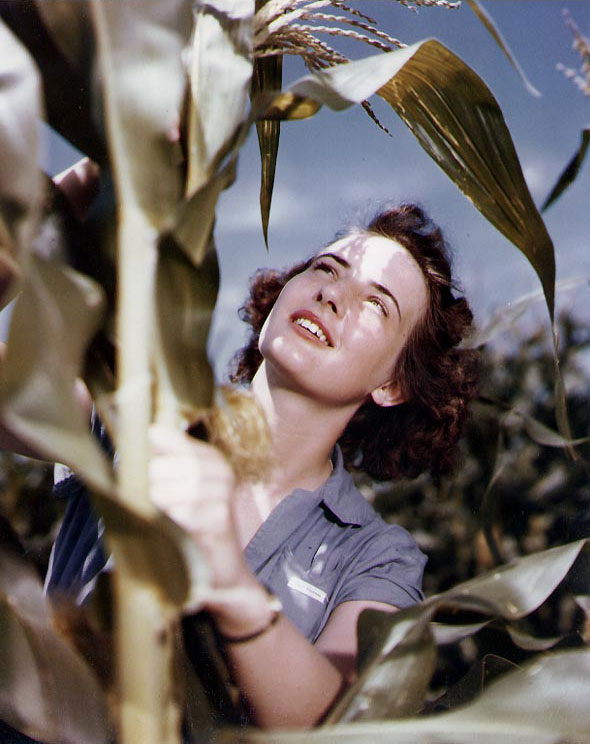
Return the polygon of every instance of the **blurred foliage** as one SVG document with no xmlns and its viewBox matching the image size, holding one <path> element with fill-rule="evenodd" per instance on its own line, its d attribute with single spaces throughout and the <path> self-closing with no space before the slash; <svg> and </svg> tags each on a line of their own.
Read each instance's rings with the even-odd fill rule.
<svg viewBox="0 0 590 744">
<path fill-rule="evenodd" d="M 565 23 L 573 37 L 572 49 L 579 55 L 580 61 L 578 70 L 559 62 L 556 67 L 561 70 L 566 78 L 572 81 L 581 93 L 586 96 L 590 96 L 590 39 L 582 33 L 566 8 L 563 12 Z M 590 129 L 586 127 L 582 130 L 580 145 L 558 178 L 541 207 L 541 211 L 544 211 L 555 202 L 576 179 L 586 156 L 590 139 Z"/>
<path fill-rule="evenodd" d="M 64 505 L 56 499 L 50 497 L 53 484 L 53 466 L 47 463 L 31 459 L 7 452 L 0 451 L 0 518 L 2 522 L 2 530 L 3 542 L 15 537 L 22 545 L 28 558 L 35 566 L 40 576 L 44 578 L 50 553 Z M 9 531 L 15 533 L 9 537 Z"/>
<path fill-rule="evenodd" d="M 542 446 L 530 438 L 516 409 L 555 429 L 552 346 L 543 327 L 528 333 L 516 330 L 508 350 L 498 344 L 483 349 L 481 365 L 482 387 L 460 447 L 460 458 L 454 475 L 436 480 L 424 474 L 417 479 L 375 484 L 358 475 L 357 484 L 387 521 L 398 523 L 410 531 L 428 557 L 424 580 L 424 593 L 429 597 L 494 567 L 495 561 L 484 537 L 482 504 L 501 455 L 504 466 L 489 492 L 493 533 L 504 561 L 510 560 L 590 535 L 589 444 L 576 447 L 577 456 L 573 460 L 564 448 Z M 463 676 L 475 662 L 473 673 L 479 681 L 516 665 L 531 654 L 515 645 L 506 632 L 490 627 L 454 646 L 442 648 L 432 686 L 439 694 Z M 590 401 L 587 370 L 590 351 L 590 327 L 567 313 L 558 318 L 562 370 L 566 384 L 568 409 L 574 438 L 587 437 L 590 432 Z M 581 563 L 559 590 L 521 625 L 523 629 L 540 637 L 565 636 L 560 645 L 579 645 L 582 634 L 588 640 L 588 622 L 573 595 L 590 593 L 590 570 Z"/>
</svg>

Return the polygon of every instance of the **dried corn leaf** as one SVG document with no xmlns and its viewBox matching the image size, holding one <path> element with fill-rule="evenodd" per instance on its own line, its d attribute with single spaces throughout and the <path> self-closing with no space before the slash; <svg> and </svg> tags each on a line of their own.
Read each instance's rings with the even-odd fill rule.
<svg viewBox="0 0 590 744">
<path fill-rule="evenodd" d="M 5 360 L 2 367 L 1 405 L 4 424 L 14 434 L 50 460 L 66 463 L 93 487 L 107 493 L 112 489 L 110 468 L 89 430 L 89 423 L 76 394 L 76 380 L 81 372 L 84 353 L 89 340 L 96 331 L 102 317 L 103 295 L 98 285 L 82 275 L 55 263 L 32 257 L 29 270 L 13 312 Z"/>
<path fill-rule="evenodd" d="M 188 42 L 192 23 L 191 4 L 183 0 L 171 0 L 165 3 L 142 2 L 106 3 L 98 1 L 92 3 L 92 13 L 98 48 L 98 70 L 101 78 L 96 82 L 102 85 L 111 159 L 119 201 L 129 209 L 137 208 L 154 228 L 161 229 L 170 224 L 172 214 L 182 194 L 180 135 L 179 128 L 181 107 L 186 85 L 181 53 Z"/>
<path fill-rule="evenodd" d="M 226 733 L 215 738 L 219 744 L 234 742 L 254 744 L 365 744 L 369 741 L 374 744 L 471 744 L 475 741 L 482 744 L 495 744 L 501 740 L 514 744 L 561 744 L 565 741 L 577 744 L 587 744 L 590 739 L 590 709 L 587 703 L 590 693 L 590 654 L 585 650 L 569 650 L 545 655 L 532 661 L 492 682 L 474 702 L 447 713 L 397 721 L 383 721 L 326 727 L 310 732 L 260 732 L 256 730 Z"/>
<path fill-rule="evenodd" d="M 519 75 L 527 91 L 532 95 L 540 98 L 541 94 L 532 84 L 528 79 L 523 69 L 513 54 L 498 28 L 495 22 L 489 13 L 478 0 L 467 0 L 467 3 L 492 37 Z"/>
<path fill-rule="evenodd" d="M 156 420 L 167 424 L 185 427 L 200 416 L 210 405 L 213 388 L 213 376 L 207 360 L 206 349 L 208 335 L 219 284 L 219 272 L 216 253 L 212 241 L 204 258 L 197 268 L 172 239 L 162 241 L 159 251 L 156 286 L 156 307 L 159 351 L 156 355 L 157 380 Z"/>
<path fill-rule="evenodd" d="M 37 121 L 41 113 L 40 80 L 32 59 L 17 39 L 0 21 L 0 43 L 3 53 L 0 57 L 0 150 L 2 154 L 0 161 L 0 306 L 4 306 L 14 294 L 15 280 L 20 274 L 19 263 L 25 260 L 23 254 L 28 253 L 39 224 L 42 200 L 42 180 L 37 164 L 39 149 Z"/>
<path fill-rule="evenodd" d="M 215 219 L 215 212 L 217 201 L 222 190 L 230 186 L 235 180 L 237 157 L 237 151 L 221 169 L 190 197 L 183 200 L 178 207 L 172 232 L 175 240 L 182 248 L 196 266 L 202 262 L 207 253 L 212 236 Z"/>
<path fill-rule="evenodd" d="M 119 501 L 97 494 L 94 499 L 105 522 L 107 543 L 112 550 L 118 570 L 134 577 L 138 584 L 144 585 L 149 592 L 154 592 L 170 611 L 185 609 L 192 611 L 198 610 L 208 586 L 208 571 L 200 553 L 193 540 L 171 520 L 161 513 L 148 517 Z"/>
<path fill-rule="evenodd" d="M 18 730 L 49 744 L 102 744 L 110 738 L 109 718 L 105 696 L 93 671 L 56 630 L 52 623 L 51 607 L 43 592 L 42 586 L 33 568 L 3 547 L 0 551 L 0 658 L 0 718 Z"/>
<path fill-rule="evenodd" d="M 229 4 L 226 0 L 214 0 L 206 4 L 197 4 L 195 8 L 195 21 L 189 69 L 190 87 L 188 143 L 188 170 L 186 194 L 189 198 L 206 184 L 216 171 L 224 158 L 235 146 L 247 116 L 246 109 L 252 74 L 252 20 L 254 12 L 254 0 L 235 0 Z"/>
<path fill-rule="evenodd" d="M 82 151 L 99 163 L 105 162 L 106 154 L 102 134 L 97 126 L 91 101 L 90 59 L 94 45 L 87 26 L 88 3 L 40 2 L 36 0 L 4 0 L 0 5 L 0 15 L 28 49 L 35 60 L 43 82 L 47 119 L 51 126 Z"/>
</svg>

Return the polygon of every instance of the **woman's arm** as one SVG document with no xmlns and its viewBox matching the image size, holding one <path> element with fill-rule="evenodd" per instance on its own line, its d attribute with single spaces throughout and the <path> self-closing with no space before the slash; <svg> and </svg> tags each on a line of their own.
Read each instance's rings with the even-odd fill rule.
<svg viewBox="0 0 590 744">
<path fill-rule="evenodd" d="M 250 705 L 254 722 L 266 728 L 310 727 L 322 720 L 343 688 L 354 680 L 357 648 L 356 635 L 356 624 L 361 611 L 368 608 L 395 611 L 391 606 L 377 602 L 350 601 L 337 606 L 314 646 L 283 616 L 263 634 L 250 642 L 225 645 L 236 683 Z"/>
<path fill-rule="evenodd" d="M 266 591 L 249 569 L 238 541 L 233 508 L 234 478 L 228 464 L 216 448 L 176 432 L 154 428 L 151 433 L 154 452 L 150 468 L 151 495 L 155 503 L 191 535 L 204 553 L 211 569 L 214 592 L 205 605 L 222 637 L 235 681 L 250 707 L 254 722 L 268 728 L 313 726 L 326 714 L 343 686 L 354 678 L 356 650 L 356 623 L 359 613 L 367 607 L 393 610 L 390 606 L 376 602 L 350 601 L 337 607 L 315 645 L 311 644 L 283 614 L 276 616 Z"/>
</svg>

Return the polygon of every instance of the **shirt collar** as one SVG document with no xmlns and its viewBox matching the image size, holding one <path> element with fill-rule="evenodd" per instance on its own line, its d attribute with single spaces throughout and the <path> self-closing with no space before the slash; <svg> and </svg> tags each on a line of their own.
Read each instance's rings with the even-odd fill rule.
<svg viewBox="0 0 590 744">
<path fill-rule="evenodd" d="M 340 448 L 337 444 L 332 455 L 333 470 L 329 478 L 320 489 L 321 501 L 341 523 L 356 525 L 363 525 L 369 522 L 373 515 L 373 510 L 354 484 L 352 477 L 344 467 L 343 455 Z"/>
</svg>

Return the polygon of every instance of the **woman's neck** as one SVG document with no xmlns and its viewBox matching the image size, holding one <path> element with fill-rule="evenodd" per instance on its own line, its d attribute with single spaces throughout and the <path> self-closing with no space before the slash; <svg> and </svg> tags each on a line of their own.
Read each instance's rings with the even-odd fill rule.
<svg viewBox="0 0 590 744">
<path fill-rule="evenodd" d="M 268 484 L 277 501 L 296 488 L 315 490 L 328 478 L 332 468 L 330 456 L 336 443 L 354 411 L 341 408 L 330 408 L 297 391 L 288 388 L 275 381 L 264 361 L 252 381 L 251 389 L 265 413 L 270 430 L 272 445 L 271 457 L 273 464 Z"/>
</svg>

